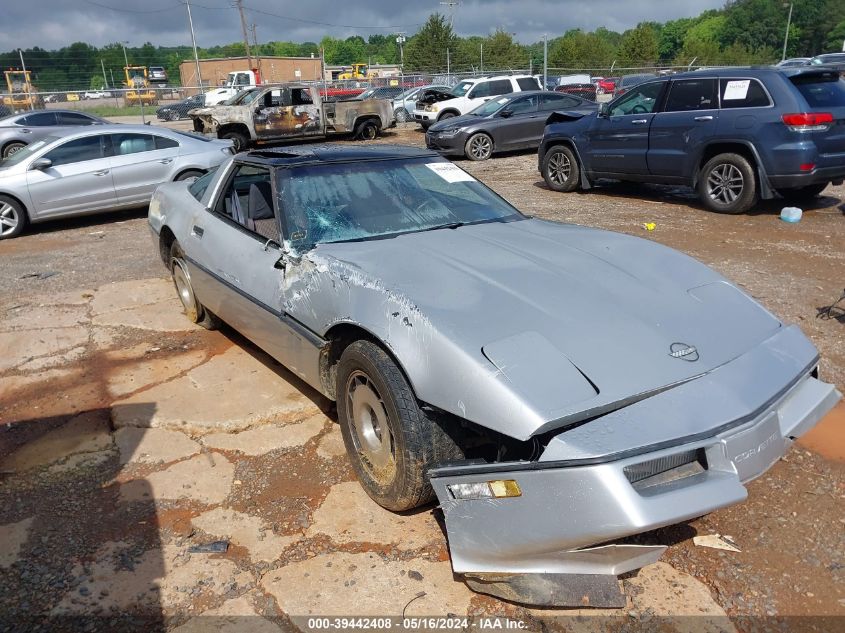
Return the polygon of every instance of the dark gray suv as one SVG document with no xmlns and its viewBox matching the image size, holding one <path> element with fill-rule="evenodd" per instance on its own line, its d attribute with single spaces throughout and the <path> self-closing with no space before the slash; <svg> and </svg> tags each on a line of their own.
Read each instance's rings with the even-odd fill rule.
<svg viewBox="0 0 845 633">
<path fill-rule="evenodd" d="M 739 214 L 751 208 L 759 198 L 798 198 L 816 196 L 830 183 L 841 183 L 845 177 L 845 83 L 835 69 L 822 67 L 764 68 L 731 68 L 690 72 L 645 82 L 602 107 L 597 114 L 555 113 L 549 117 L 539 151 L 539 168 L 548 186 L 557 191 L 589 189 L 594 181 L 601 178 L 690 186 L 696 189 L 704 206 L 713 211 Z"/>
</svg>

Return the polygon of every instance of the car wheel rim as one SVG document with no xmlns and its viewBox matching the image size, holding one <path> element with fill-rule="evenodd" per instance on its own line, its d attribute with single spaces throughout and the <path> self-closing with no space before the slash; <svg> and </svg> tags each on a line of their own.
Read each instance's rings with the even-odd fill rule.
<svg viewBox="0 0 845 633">
<path fill-rule="evenodd" d="M 708 177 L 707 184 L 707 189 L 709 197 L 715 202 L 726 205 L 734 203 L 742 193 L 744 185 L 744 179 L 742 174 L 738 168 L 734 165 L 725 163 L 718 165 L 712 169 Z"/>
<path fill-rule="evenodd" d="M 470 145 L 470 153 L 477 159 L 483 159 L 488 158 L 492 149 L 490 139 L 485 136 L 480 136 L 473 139 Z"/>
<path fill-rule="evenodd" d="M 17 210 L 11 205 L 7 203 L 2 203 L 0 206 L 0 235 L 5 236 L 12 234 L 17 229 L 20 219 Z"/>
<path fill-rule="evenodd" d="M 406 110 L 405 110 L 401 108 L 400 109 L 396 111 L 396 120 L 399 122 L 406 122 L 408 118 L 408 114 Z"/>
<path fill-rule="evenodd" d="M 349 377 L 346 390 L 347 402 L 347 414 L 351 428 L 353 441 L 356 451 L 372 477 L 383 482 L 391 480 L 395 465 L 395 442 L 389 426 L 387 412 L 383 401 L 377 389 L 365 372 L 356 369 Z"/>
<path fill-rule="evenodd" d="M 375 139 L 376 135 L 376 130 L 374 126 L 369 125 L 364 128 L 363 137 L 367 140 L 371 140 Z"/>
<path fill-rule="evenodd" d="M 190 321 L 197 322 L 198 318 L 198 310 L 194 294 L 184 262 L 177 257 L 172 260 L 173 279 L 178 295 L 187 316 Z"/>
<path fill-rule="evenodd" d="M 552 156 L 549 162 L 549 175 L 551 180 L 558 185 L 564 185 L 568 180 L 571 174 L 572 165 L 570 160 L 567 155 L 562 152 L 558 152 Z"/>
<path fill-rule="evenodd" d="M 8 148 L 6 152 L 6 157 L 8 157 L 16 153 L 21 150 L 24 146 L 22 145 L 13 145 Z"/>
</svg>

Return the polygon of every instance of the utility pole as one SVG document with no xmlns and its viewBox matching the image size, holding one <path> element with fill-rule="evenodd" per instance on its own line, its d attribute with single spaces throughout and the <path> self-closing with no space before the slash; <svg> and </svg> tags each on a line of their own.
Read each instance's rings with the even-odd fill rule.
<svg viewBox="0 0 845 633">
<path fill-rule="evenodd" d="M 107 89 L 109 85 L 104 66 L 104 62 L 102 58 L 101 59 L 101 65 L 103 76 L 104 81 L 104 85 Z"/>
<path fill-rule="evenodd" d="M 26 88 L 27 93 L 29 102 L 29 109 L 34 111 L 34 104 L 31 92 L 31 86 L 28 77 L 25 63 L 24 58 L 22 53 L 22 49 L 19 49 L 19 52 L 22 68 L 24 75 L 24 84 Z"/>
<path fill-rule="evenodd" d="M 483 62 L 483 42 L 481 42 L 480 45 L 480 71 L 482 75 L 484 71 Z"/>
<path fill-rule="evenodd" d="M 548 85 L 548 47 L 547 36 L 548 35 L 544 34 L 543 39 L 543 89 L 546 90 Z"/>
<path fill-rule="evenodd" d="M 791 25 L 791 18 L 793 10 L 793 3 L 789 2 L 789 8 L 788 21 L 787 23 L 784 41 L 782 56 L 782 61 L 786 59 L 787 46 L 789 34 L 789 30 Z M 784 8 L 788 5 L 785 1 L 783 4 Z"/>
<path fill-rule="evenodd" d="M 262 78 L 261 80 L 263 84 L 263 74 L 261 71 L 261 65 L 260 54 L 257 39 L 257 25 L 253 23 L 250 28 L 251 33 L 252 31 L 254 49 L 256 52 L 256 66 L 258 69 L 258 73 Z"/>
<path fill-rule="evenodd" d="M 447 83 L 451 83 L 450 62 L 450 51 L 447 47 Z"/>
<path fill-rule="evenodd" d="M 186 4 L 190 30 L 191 32 L 192 43 L 196 67 L 196 79 L 200 95 L 202 92 L 202 83 L 201 72 L 197 49 L 194 27 L 193 25 L 190 4 L 190 0 L 186 0 Z"/>
<path fill-rule="evenodd" d="M 236 6 L 239 12 L 247 58 L 248 66 L 251 70 L 252 66 L 252 59 L 247 30 L 247 26 L 243 6 L 243 0 L 235 0 Z"/>
</svg>

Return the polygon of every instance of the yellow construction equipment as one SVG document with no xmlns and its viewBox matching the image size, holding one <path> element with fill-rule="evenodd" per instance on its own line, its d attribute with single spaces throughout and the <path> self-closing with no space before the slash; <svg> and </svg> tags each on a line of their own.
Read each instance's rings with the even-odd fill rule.
<svg viewBox="0 0 845 633">
<path fill-rule="evenodd" d="M 42 108 L 44 104 L 43 97 L 37 94 L 38 90 L 31 82 L 31 71 L 15 70 L 11 69 L 4 72 L 9 94 L 3 96 L 2 102 L 16 111 L 37 108 Z"/>
<path fill-rule="evenodd" d="M 126 106 L 139 105 L 156 105 L 158 102 L 158 96 L 156 91 L 150 88 L 149 76 L 147 68 L 143 66 L 124 66 L 126 80 L 125 85 L 127 89 L 124 96 Z"/>
<path fill-rule="evenodd" d="M 351 65 L 351 69 L 352 70 L 340 73 L 337 77 L 338 80 L 367 79 L 378 75 L 376 74 L 378 73 L 369 71 L 367 64 L 361 63 L 356 63 Z"/>
</svg>

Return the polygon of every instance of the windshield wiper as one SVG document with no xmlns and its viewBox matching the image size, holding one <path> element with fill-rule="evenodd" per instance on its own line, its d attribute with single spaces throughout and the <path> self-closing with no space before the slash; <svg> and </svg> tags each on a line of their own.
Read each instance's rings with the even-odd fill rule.
<svg viewBox="0 0 845 633">
<path fill-rule="evenodd" d="M 442 229 L 455 229 L 472 223 L 474 222 L 457 221 L 455 222 L 449 223 L 426 228 L 415 231 L 413 232 L 421 232 L 432 231 Z"/>
</svg>

